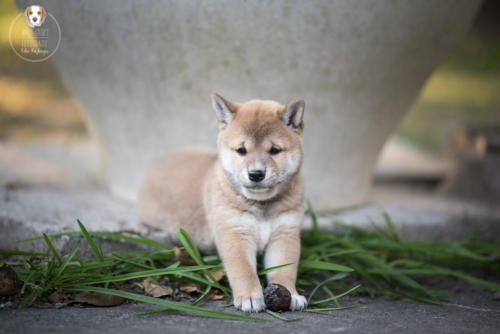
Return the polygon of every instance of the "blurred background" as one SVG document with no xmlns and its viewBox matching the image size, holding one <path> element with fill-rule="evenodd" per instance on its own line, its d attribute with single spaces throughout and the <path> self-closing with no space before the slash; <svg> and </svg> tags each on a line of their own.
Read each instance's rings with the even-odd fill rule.
<svg viewBox="0 0 500 334">
<path fill-rule="evenodd" d="M 499 164 L 500 144 L 500 2 L 492 0 L 486 0 L 466 37 L 454 49 L 450 56 L 435 71 L 423 88 L 418 99 L 385 146 L 378 164 L 375 183 L 389 187 L 408 186 L 429 191 L 438 191 L 455 196 L 490 199 L 500 198 Z M 92 138 L 77 104 L 63 85 L 50 61 L 39 63 L 29 63 L 21 59 L 12 52 L 7 33 L 3 33 L 0 38 L 0 181 L 15 187 L 16 174 L 22 175 L 31 182 L 102 185 L 97 145 Z M 7 32 L 12 21 L 20 12 L 14 0 L 3 0 L 0 4 L 0 31 Z"/>
</svg>

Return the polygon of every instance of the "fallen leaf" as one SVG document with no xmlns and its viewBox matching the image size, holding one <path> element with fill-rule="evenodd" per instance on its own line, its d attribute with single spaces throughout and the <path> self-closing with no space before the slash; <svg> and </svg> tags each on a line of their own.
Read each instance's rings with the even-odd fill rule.
<svg viewBox="0 0 500 334">
<path fill-rule="evenodd" d="M 105 294 L 94 292 L 79 292 L 81 293 L 76 293 L 73 297 L 74 302 L 83 303 L 92 305 L 97 306 L 114 306 L 122 304 L 126 299 L 121 297 Z"/>
<path fill-rule="evenodd" d="M 209 300 L 225 300 L 226 298 L 226 296 L 220 292 L 221 291 L 215 289 L 210 292 L 206 299 Z"/>
<path fill-rule="evenodd" d="M 180 290 L 187 293 L 200 293 L 202 292 L 199 284 L 190 282 L 185 282 L 187 283 L 181 283 L 179 287 Z"/>
<path fill-rule="evenodd" d="M 225 273 L 224 269 L 222 269 L 212 272 L 211 273 L 213 277 L 214 277 L 217 282 L 221 280 L 225 275 Z M 205 278 L 209 279 L 208 277 Z"/>
<path fill-rule="evenodd" d="M 173 292 L 172 288 L 168 286 L 160 285 L 157 281 L 150 277 L 143 280 L 142 284 L 144 288 L 144 290 L 146 294 L 156 298 L 161 297 L 168 296 L 172 296 Z"/>
<path fill-rule="evenodd" d="M 196 265 L 197 263 L 185 249 L 181 249 L 177 247 L 175 247 L 173 248 L 175 256 L 175 260 L 181 262 L 181 264 L 188 265 Z"/>
<path fill-rule="evenodd" d="M 61 292 L 62 291 L 56 291 L 54 292 L 47 297 L 48 301 L 55 304 L 56 303 L 61 303 L 65 302 L 70 299 L 72 300 L 73 298 L 73 294 Z"/>
<path fill-rule="evenodd" d="M 9 265 L 5 264 L 0 267 L 0 296 L 8 296 L 16 294 L 20 289 L 20 284 L 17 275 L 13 269 Z"/>
</svg>

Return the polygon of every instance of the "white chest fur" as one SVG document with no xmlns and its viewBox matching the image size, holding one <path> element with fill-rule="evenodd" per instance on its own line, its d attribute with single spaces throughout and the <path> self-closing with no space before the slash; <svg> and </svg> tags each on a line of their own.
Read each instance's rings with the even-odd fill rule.
<svg viewBox="0 0 500 334">
<path fill-rule="evenodd" d="M 302 221 L 302 215 L 295 213 L 284 213 L 277 216 L 264 219 L 250 214 L 241 215 L 235 224 L 240 228 L 245 230 L 249 234 L 253 235 L 259 252 L 264 251 L 274 232 L 279 233 L 288 229 L 293 229 L 300 228 Z"/>
</svg>

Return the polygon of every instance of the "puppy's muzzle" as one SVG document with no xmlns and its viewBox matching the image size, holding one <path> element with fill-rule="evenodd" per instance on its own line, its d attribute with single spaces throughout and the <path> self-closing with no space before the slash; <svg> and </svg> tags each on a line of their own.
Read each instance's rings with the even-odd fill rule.
<svg viewBox="0 0 500 334">
<path fill-rule="evenodd" d="M 263 170 L 250 170 L 248 173 L 248 175 L 249 179 L 253 182 L 258 182 L 262 181 L 265 177 L 265 171 Z"/>
<path fill-rule="evenodd" d="M 33 22 L 37 22 L 38 18 L 36 17 L 34 17 L 32 18 Z"/>
</svg>

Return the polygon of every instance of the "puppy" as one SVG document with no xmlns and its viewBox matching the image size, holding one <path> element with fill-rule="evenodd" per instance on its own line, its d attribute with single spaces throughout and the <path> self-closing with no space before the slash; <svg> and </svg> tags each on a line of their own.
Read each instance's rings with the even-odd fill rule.
<svg viewBox="0 0 500 334">
<path fill-rule="evenodd" d="M 294 100 L 285 106 L 273 101 L 254 100 L 241 104 L 228 101 L 216 94 L 212 94 L 212 105 L 219 121 L 218 152 L 205 148 L 188 148 L 180 150 L 153 164 L 146 176 L 138 197 L 138 210 L 141 220 L 147 224 L 165 230 L 173 237 L 178 228 L 184 228 L 202 250 L 210 250 L 215 245 L 224 265 L 233 293 L 235 307 L 245 312 L 259 312 L 265 308 L 262 289 L 256 271 L 256 252 L 265 252 L 264 263 L 266 268 L 289 263 L 294 265 L 267 274 L 268 283 L 280 283 L 292 293 L 291 310 L 302 310 L 306 305 L 306 299 L 297 293 L 295 284 L 300 253 L 300 232 L 304 211 L 304 185 L 300 170 L 303 159 L 303 116 L 305 105 L 303 100 Z"/>
<path fill-rule="evenodd" d="M 46 18 L 46 13 L 45 9 L 41 6 L 35 5 L 31 5 L 26 8 L 24 12 L 24 15 L 26 23 L 32 28 L 36 27 L 40 27 L 44 22 Z"/>
</svg>

